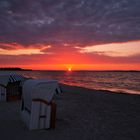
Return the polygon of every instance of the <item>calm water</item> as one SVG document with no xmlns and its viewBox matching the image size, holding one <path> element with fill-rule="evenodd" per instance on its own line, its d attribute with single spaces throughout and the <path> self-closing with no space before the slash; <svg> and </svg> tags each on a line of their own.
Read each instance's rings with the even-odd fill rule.
<svg viewBox="0 0 140 140">
<path fill-rule="evenodd" d="M 133 93 L 140 94 L 140 72 L 117 72 L 93 71 L 74 71 L 70 72 L 60 71 L 21 71 L 17 73 L 19 73 L 25 76 L 35 78 L 42 78 L 55 79 L 62 83 L 69 85 L 72 85 L 84 87 L 88 88 L 95 89 L 109 90 L 119 92 L 130 93 L 135 94 Z"/>
</svg>

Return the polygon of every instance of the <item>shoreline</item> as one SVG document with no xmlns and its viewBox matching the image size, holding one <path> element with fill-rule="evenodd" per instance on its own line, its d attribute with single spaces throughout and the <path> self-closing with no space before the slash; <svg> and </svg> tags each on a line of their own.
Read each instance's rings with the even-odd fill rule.
<svg viewBox="0 0 140 140">
<path fill-rule="evenodd" d="M 133 95 L 140 95 L 140 92 L 136 91 L 132 92 L 124 92 L 129 90 L 120 91 L 122 90 L 118 91 L 120 90 L 116 91 L 116 90 L 102 89 L 96 89 L 85 87 L 73 85 L 63 84 L 65 83 L 58 83 L 63 86 L 64 85 L 65 86 L 76 87 L 86 89 L 97 91 L 110 92 L 114 94 L 126 94 L 130 95 L 128 94 Z"/>
<path fill-rule="evenodd" d="M 98 78 L 99 74 L 97 74 L 97 82 L 95 79 L 95 82 L 91 80 L 91 81 L 87 78 L 86 80 L 82 80 L 81 77 L 83 76 L 80 76 L 80 80 L 74 78 L 75 74 L 74 76 L 75 71 L 69 72 L 71 73 L 67 72 L 57 73 L 59 71 L 56 71 L 56 73 L 53 71 L 45 71 L 49 73 L 45 73 L 38 71 L 16 71 L 15 72 L 16 73 L 24 76 L 30 78 L 42 78 L 53 79 L 57 78 L 55 79 L 61 82 L 60 83 L 72 86 L 77 86 L 84 87 L 95 90 L 103 90 L 112 91 L 118 94 L 118 93 L 131 94 L 140 94 L 139 83 L 138 79 L 139 75 L 136 74 L 136 78 L 133 79 L 130 75 L 129 79 L 130 78 L 129 80 L 136 80 L 137 81 L 133 83 L 133 81 L 132 82 L 132 87 L 131 84 L 126 82 L 127 81 L 123 81 L 125 84 L 122 84 L 121 86 L 121 81 L 120 83 L 119 78 L 117 78 L 115 83 L 113 85 L 113 81 L 108 82 L 108 75 L 106 79 L 103 78 L 104 82 L 101 82 L 100 84 L 100 80 Z M 6 73 L 7 72 L 8 74 L 8 71 L 6 71 L 0 71 L 0 73 L 4 74 L 4 72 Z M 66 75 L 66 78 L 62 79 L 63 75 L 65 77 Z M 14 71 L 9 71 L 9 72 L 13 73 Z M 96 78 L 96 76 L 94 77 L 92 77 L 92 79 Z M 82 75 L 86 75 L 83 73 L 82 73 Z M 124 85 L 126 84 L 127 85 L 127 86 Z M 95 71 L 90 71 L 93 72 Z M 104 73 L 103 76 L 104 78 Z M 46 76 L 49 75 L 51 76 Z M 82 72 L 84 71 L 80 71 Z M 102 70 L 101 72 L 103 72 Z M 106 70 L 105 72 L 107 72 Z M 117 70 L 116 72 L 118 72 Z M 88 75 L 87 77 L 89 77 Z M 124 80 L 124 78 L 122 79 Z"/>
</svg>

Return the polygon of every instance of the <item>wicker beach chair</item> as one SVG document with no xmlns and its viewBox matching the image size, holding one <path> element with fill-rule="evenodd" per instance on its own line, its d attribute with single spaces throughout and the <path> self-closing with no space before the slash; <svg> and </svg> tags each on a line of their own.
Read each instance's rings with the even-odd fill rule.
<svg viewBox="0 0 140 140">
<path fill-rule="evenodd" d="M 23 79 L 24 81 L 24 77 L 21 76 L 16 74 L 4 74 L 2 75 L 1 73 L 0 78 L 0 101 L 7 101 L 16 100 L 21 98 L 21 93 L 22 95 L 21 90 L 21 86 L 20 84 Z"/>
<path fill-rule="evenodd" d="M 23 86 L 23 94 L 21 102 L 21 115 L 22 119 L 29 129 L 29 130 L 36 129 L 42 129 L 55 128 L 56 109 L 56 105 L 54 101 L 52 101 L 56 90 L 57 89 L 59 88 L 57 81 L 53 80 L 43 80 L 45 79 L 39 80 L 35 79 L 31 79 L 26 81 Z"/>
</svg>

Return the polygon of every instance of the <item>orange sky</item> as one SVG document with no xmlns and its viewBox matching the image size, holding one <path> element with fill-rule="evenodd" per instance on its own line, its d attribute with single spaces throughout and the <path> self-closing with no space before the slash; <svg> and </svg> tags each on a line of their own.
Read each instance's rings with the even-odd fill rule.
<svg viewBox="0 0 140 140">
<path fill-rule="evenodd" d="M 1 48 L 0 49 L 0 66 L 3 67 L 17 67 L 28 68 L 38 70 L 42 69 L 43 70 L 49 69 L 50 70 L 65 70 L 69 68 L 69 67 L 73 69 L 74 70 L 140 70 L 140 41 L 132 41 L 134 42 L 114 43 L 97 45 L 87 46 L 76 46 L 72 47 L 67 44 L 61 47 L 59 46 L 54 46 L 43 44 L 38 44 L 27 46 L 22 45 L 15 43 L 0 43 Z M 6 46 L 5 48 L 1 46 Z"/>
</svg>

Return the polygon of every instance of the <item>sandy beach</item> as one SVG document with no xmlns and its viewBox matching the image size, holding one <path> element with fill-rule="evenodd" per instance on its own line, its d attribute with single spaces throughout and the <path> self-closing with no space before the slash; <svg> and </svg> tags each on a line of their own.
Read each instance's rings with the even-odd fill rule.
<svg viewBox="0 0 140 140">
<path fill-rule="evenodd" d="M 140 95 L 121 94 L 117 93 L 117 94 L 107 91 L 102 91 L 92 90 L 84 88 L 71 86 L 61 85 L 63 93 L 55 96 L 54 99 L 57 104 L 57 112 L 56 127 L 55 129 L 41 130 L 35 130 L 29 131 L 28 129 L 22 121 L 20 117 L 20 101 L 4 102 L 0 102 L 0 139 L 3 140 L 12 140 L 10 139 L 17 140 L 56 140 L 140 140 Z"/>
</svg>

